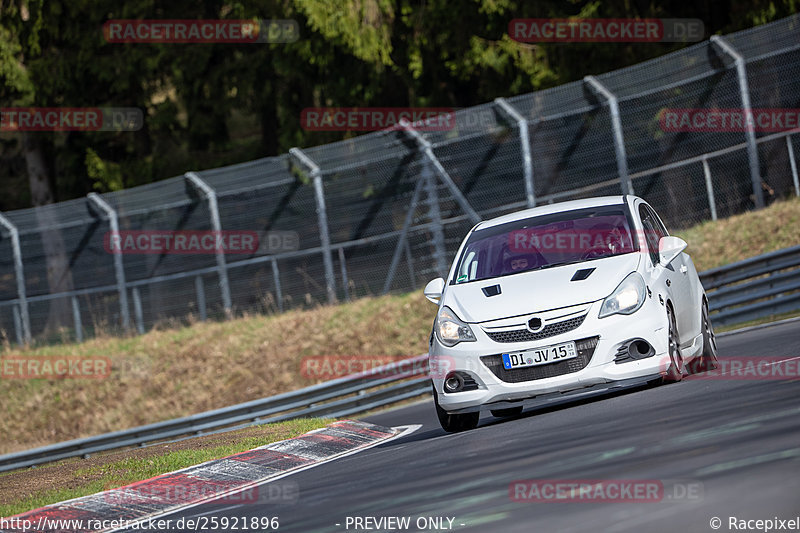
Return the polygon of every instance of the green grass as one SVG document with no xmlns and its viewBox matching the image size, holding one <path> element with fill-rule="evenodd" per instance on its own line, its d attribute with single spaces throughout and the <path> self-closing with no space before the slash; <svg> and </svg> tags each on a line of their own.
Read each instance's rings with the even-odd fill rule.
<svg viewBox="0 0 800 533">
<path fill-rule="evenodd" d="M 49 483 L 57 487 L 25 489 L 26 481 L 31 485 L 36 485 L 25 471 L 10 472 L 0 477 L 0 483 L 19 486 L 18 497 L 0 504 L 0 516 L 11 516 L 54 503 L 125 485 L 184 468 L 249 450 L 260 446 L 301 435 L 309 431 L 325 426 L 333 420 L 316 418 L 294 420 L 271 425 L 248 428 L 234 432 L 205 437 L 207 447 L 166 451 L 137 458 L 134 450 L 129 451 L 132 455 L 119 460 L 102 461 L 104 456 L 96 456 L 91 467 L 81 467 L 82 462 L 69 460 L 46 466 L 59 471 Z M 118 452 L 106 457 L 116 457 L 122 454 Z M 268 436 L 264 436 L 265 427 L 269 430 Z M 221 444 L 214 444 L 215 437 Z"/>
</svg>

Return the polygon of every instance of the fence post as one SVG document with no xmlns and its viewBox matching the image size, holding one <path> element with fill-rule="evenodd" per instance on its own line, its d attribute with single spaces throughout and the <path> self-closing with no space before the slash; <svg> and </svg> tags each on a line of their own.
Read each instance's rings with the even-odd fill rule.
<svg viewBox="0 0 800 533">
<path fill-rule="evenodd" d="M 135 322 L 136 328 L 139 334 L 144 334 L 143 315 L 140 293 L 138 287 L 133 287 L 132 292 L 134 310 Z"/>
<path fill-rule="evenodd" d="M 710 42 L 717 45 L 725 53 L 733 58 L 736 67 L 742 105 L 746 120 L 746 138 L 748 158 L 753 191 L 755 198 L 756 208 L 763 208 L 765 204 L 761 184 L 758 154 L 755 135 L 755 124 L 752 111 L 744 58 L 723 38 L 717 35 L 710 36 Z"/>
<path fill-rule="evenodd" d="M 348 282 L 348 278 L 344 248 L 340 246 L 338 250 L 338 256 L 340 264 L 340 269 L 342 278 L 345 300 L 349 302 L 350 298 Z"/>
<path fill-rule="evenodd" d="M 29 313 L 24 274 L 23 264 L 18 229 L 10 220 L 0 213 L 0 225 L 4 226 L 9 233 L 11 241 L 17 288 L 17 294 L 19 302 L 22 334 L 21 338 L 24 343 L 31 343 L 31 333 Z"/>
<path fill-rule="evenodd" d="M 13 303 L 12 308 L 13 319 L 17 344 L 22 345 L 25 343 L 22 331 L 22 325 L 21 323 L 19 306 Z"/>
<path fill-rule="evenodd" d="M 323 259 L 326 281 L 326 286 L 329 303 L 335 303 L 337 299 L 336 296 L 336 288 L 329 231 L 327 219 L 327 213 L 320 167 L 315 163 L 298 148 L 290 148 L 289 152 L 310 170 L 310 175 L 313 181 L 322 249 L 323 249 Z"/>
<path fill-rule="evenodd" d="M 786 140 L 790 163 L 792 174 L 794 188 L 795 190 L 796 196 L 800 197 L 800 182 L 798 179 L 798 172 L 792 143 L 791 136 L 787 135 Z"/>
<path fill-rule="evenodd" d="M 448 188 L 456 201 L 469 217 L 474 225 L 480 222 L 481 218 L 468 202 L 461 191 L 458 188 L 433 152 L 431 143 L 425 139 L 419 132 L 415 130 L 407 120 L 401 119 L 398 124 L 406 132 L 412 136 L 422 150 L 424 154 L 436 170 L 443 182 Z"/>
<path fill-rule="evenodd" d="M 407 236 L 413 217 L 418 205 L 419 197 L 423 184 L 423 180 L 428 178 L 423 178 L 416 183 L 410 204 L 406 213 L 406 217 L 392 258 L 382 292 L 384 294 L 388 293 L 392 283 L 398 265 L 401 258 L 404 247 L 404 243 L 407 243 Z"/>
<path fill-rule="evenodd" d="M 710 169 L 709 165 L 707 161 L 707 157 L 703 156 L 702 162 L 709 204 L 712 220 L 717 221 L 717 214 L 715 202 L 715 199 Z"/>
<path fill-rule="evenodd" d="M 202 276 L 195 276 L 195 287 L 197 298 L 197 305 L 198 309 L 199 317 L 201 321 L 206 321 L 207 319 L 206 299 L 205 295 L 204 284 Z"/>
<path fill-rule="evenodd" d="M 624 140 L 617 97 L 612 93 L 593 76 L 584 76 L 584 82 L 588 84 L 590 88 L 608 101 L 610 111 L 618 172 L 623 194 L 635 194 L 629 174 L 627 162 L 627 156 L 624 144 Z"/>
<path fill-rule="evenodd" d="M 426 161 L 423 165 L 423 182 L 426 189 L 428 209 L 429 217 L 433 225 L 433 236 L 432 240 L 434 249 L 434 262 L 437 273 L 442 277 L 446 277 L 447 271 L 445 241 L 438 194 L 435 181 L 429 168 L 429 163 Z"/>
<path fill-rule="evenodd" d="M 127 288 L 122 260 L 121 250 L 116 253 L 112 250 L 112 254 L 114 263 L 115 275 L 120 301 L 121 317 L 123 329 L 128 332 L 130 326 L 130 319 L 127 294 Z M 117 212 L 104 200 L 96 193 L 92 192 L 87 195 L 88 201 L 106 214 L 108 218 L 112 236 L 119 236 L 119 228 Z"/>
<path fill-rule="evenodd" d="M 219 215 L 217 197 L 216 191 L 205 182 L 194 172 L 186 172 L 184 177 L 189 185 L 203 195 L 208 202 L 211 219 L 212 229 L 218 237 L 221 233 L 221 223 Z M 222 295 L 224 312 L 227 318 L 232 318 L 232 306 L 229 283 L 227 272 L 227 266 L 223 251 L 217 246 L 215 252 L 216 259 L 221 291 Z"/>
<path fill-rule="evenodd" d="M 278 311 L 283 313 L 283 302 L 279 271 L 276 259 L 272 259 L 271 263 L 272 265 L 272 270 L 275 287 L 277 302 Z"/>
<path fill-rule="evenodd" d="M 518 126 L 521 146 L 523 165 L 524 180 L 526 192 L 526 201 L 528 207 L 535 207 L 535 195 L 533 175 L 532 160 L 530 145 L 528 122 L 516 109 L 507 102 L 503 97 L 495 98 L 494 102 L 513 119 L 515 120 Z"/>
<path fill-rule="evenodd" d="M 71 299 L 76 340 L 79 343 L 83 342 L 82 321 L 80 310 L 79 302 L 77 296 L 72 296 Z"/>
</svg>

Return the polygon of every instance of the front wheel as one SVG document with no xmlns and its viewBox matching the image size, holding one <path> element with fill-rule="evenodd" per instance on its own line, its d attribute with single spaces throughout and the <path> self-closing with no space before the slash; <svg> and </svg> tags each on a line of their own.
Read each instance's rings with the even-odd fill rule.
<svg viewBox="0 0 800 533">
<path fill-rule="evenodd" d="M 702 324 L 703 350 L 701 355 L 690 362 L 687 366 L 687 371 L 691 374 L 696 374 L 716 369 L 718 365 L 716 338 L 708 314 L 708 305 L 704 300 L 702 310 Z"/>
<path fill-rule="evenodd" d="M 448 414 L 439 404 L 437 391 L 433 387 L 433 397 L 438 419 L 441 426 L 446 432 L 453 433 L 474 429 L 478 425 L 480 414 L 479 412 L 458 414 Z"/>
</svg>

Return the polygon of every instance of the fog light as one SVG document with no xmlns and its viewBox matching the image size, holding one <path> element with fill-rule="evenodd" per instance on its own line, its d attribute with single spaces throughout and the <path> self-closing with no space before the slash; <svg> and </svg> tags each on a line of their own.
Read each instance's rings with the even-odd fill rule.
<svg viewBox="0 0 800 533">
<path fill-rule="evenodd" d="M 646 358 L 652 356 L 655 352 L 652 346 L 644 340 L 640 339 L 631 343 L 629 347 L 629 353 L 630 357 L 636 360 Z"/>
<path fill-rule="evenodd" d="M 453 393 L 458 392 L 462 390 L 464 386 L 464 381 L 462 377 L 457 373 L 451 373 L 446 376 L 444 383 L 444 388 L 445 392 L 449 393 Z"/>
</svg>

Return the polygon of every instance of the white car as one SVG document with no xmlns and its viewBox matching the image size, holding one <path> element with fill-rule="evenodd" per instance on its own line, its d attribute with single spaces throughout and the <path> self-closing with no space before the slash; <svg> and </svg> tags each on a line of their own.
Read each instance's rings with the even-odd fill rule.
<svg viewBox="0 0 800 533">
<path fill-rule="evenodd" d="M 526 400 L 586 388 L 599 389 L 659 381 L 679 381 L 685 372 L 694 373 L 717 367 L 716 342 L 708 316 L 708 301 L 691 258 L 683 252 L 687 243 L 669 234 L 653 208 L 640 197 L 625 195 L 570 201 L 525 210 L 478 223 L 463 240 L 446 280 L 437 277 L 424 288 L 425 296 L 439 307 L 430 340 L 429 357 L 436 409 L 442 427 L 450 433 L 477 427 L 481 409 L 501 417 L 519 415 Z"/>
</svg>

